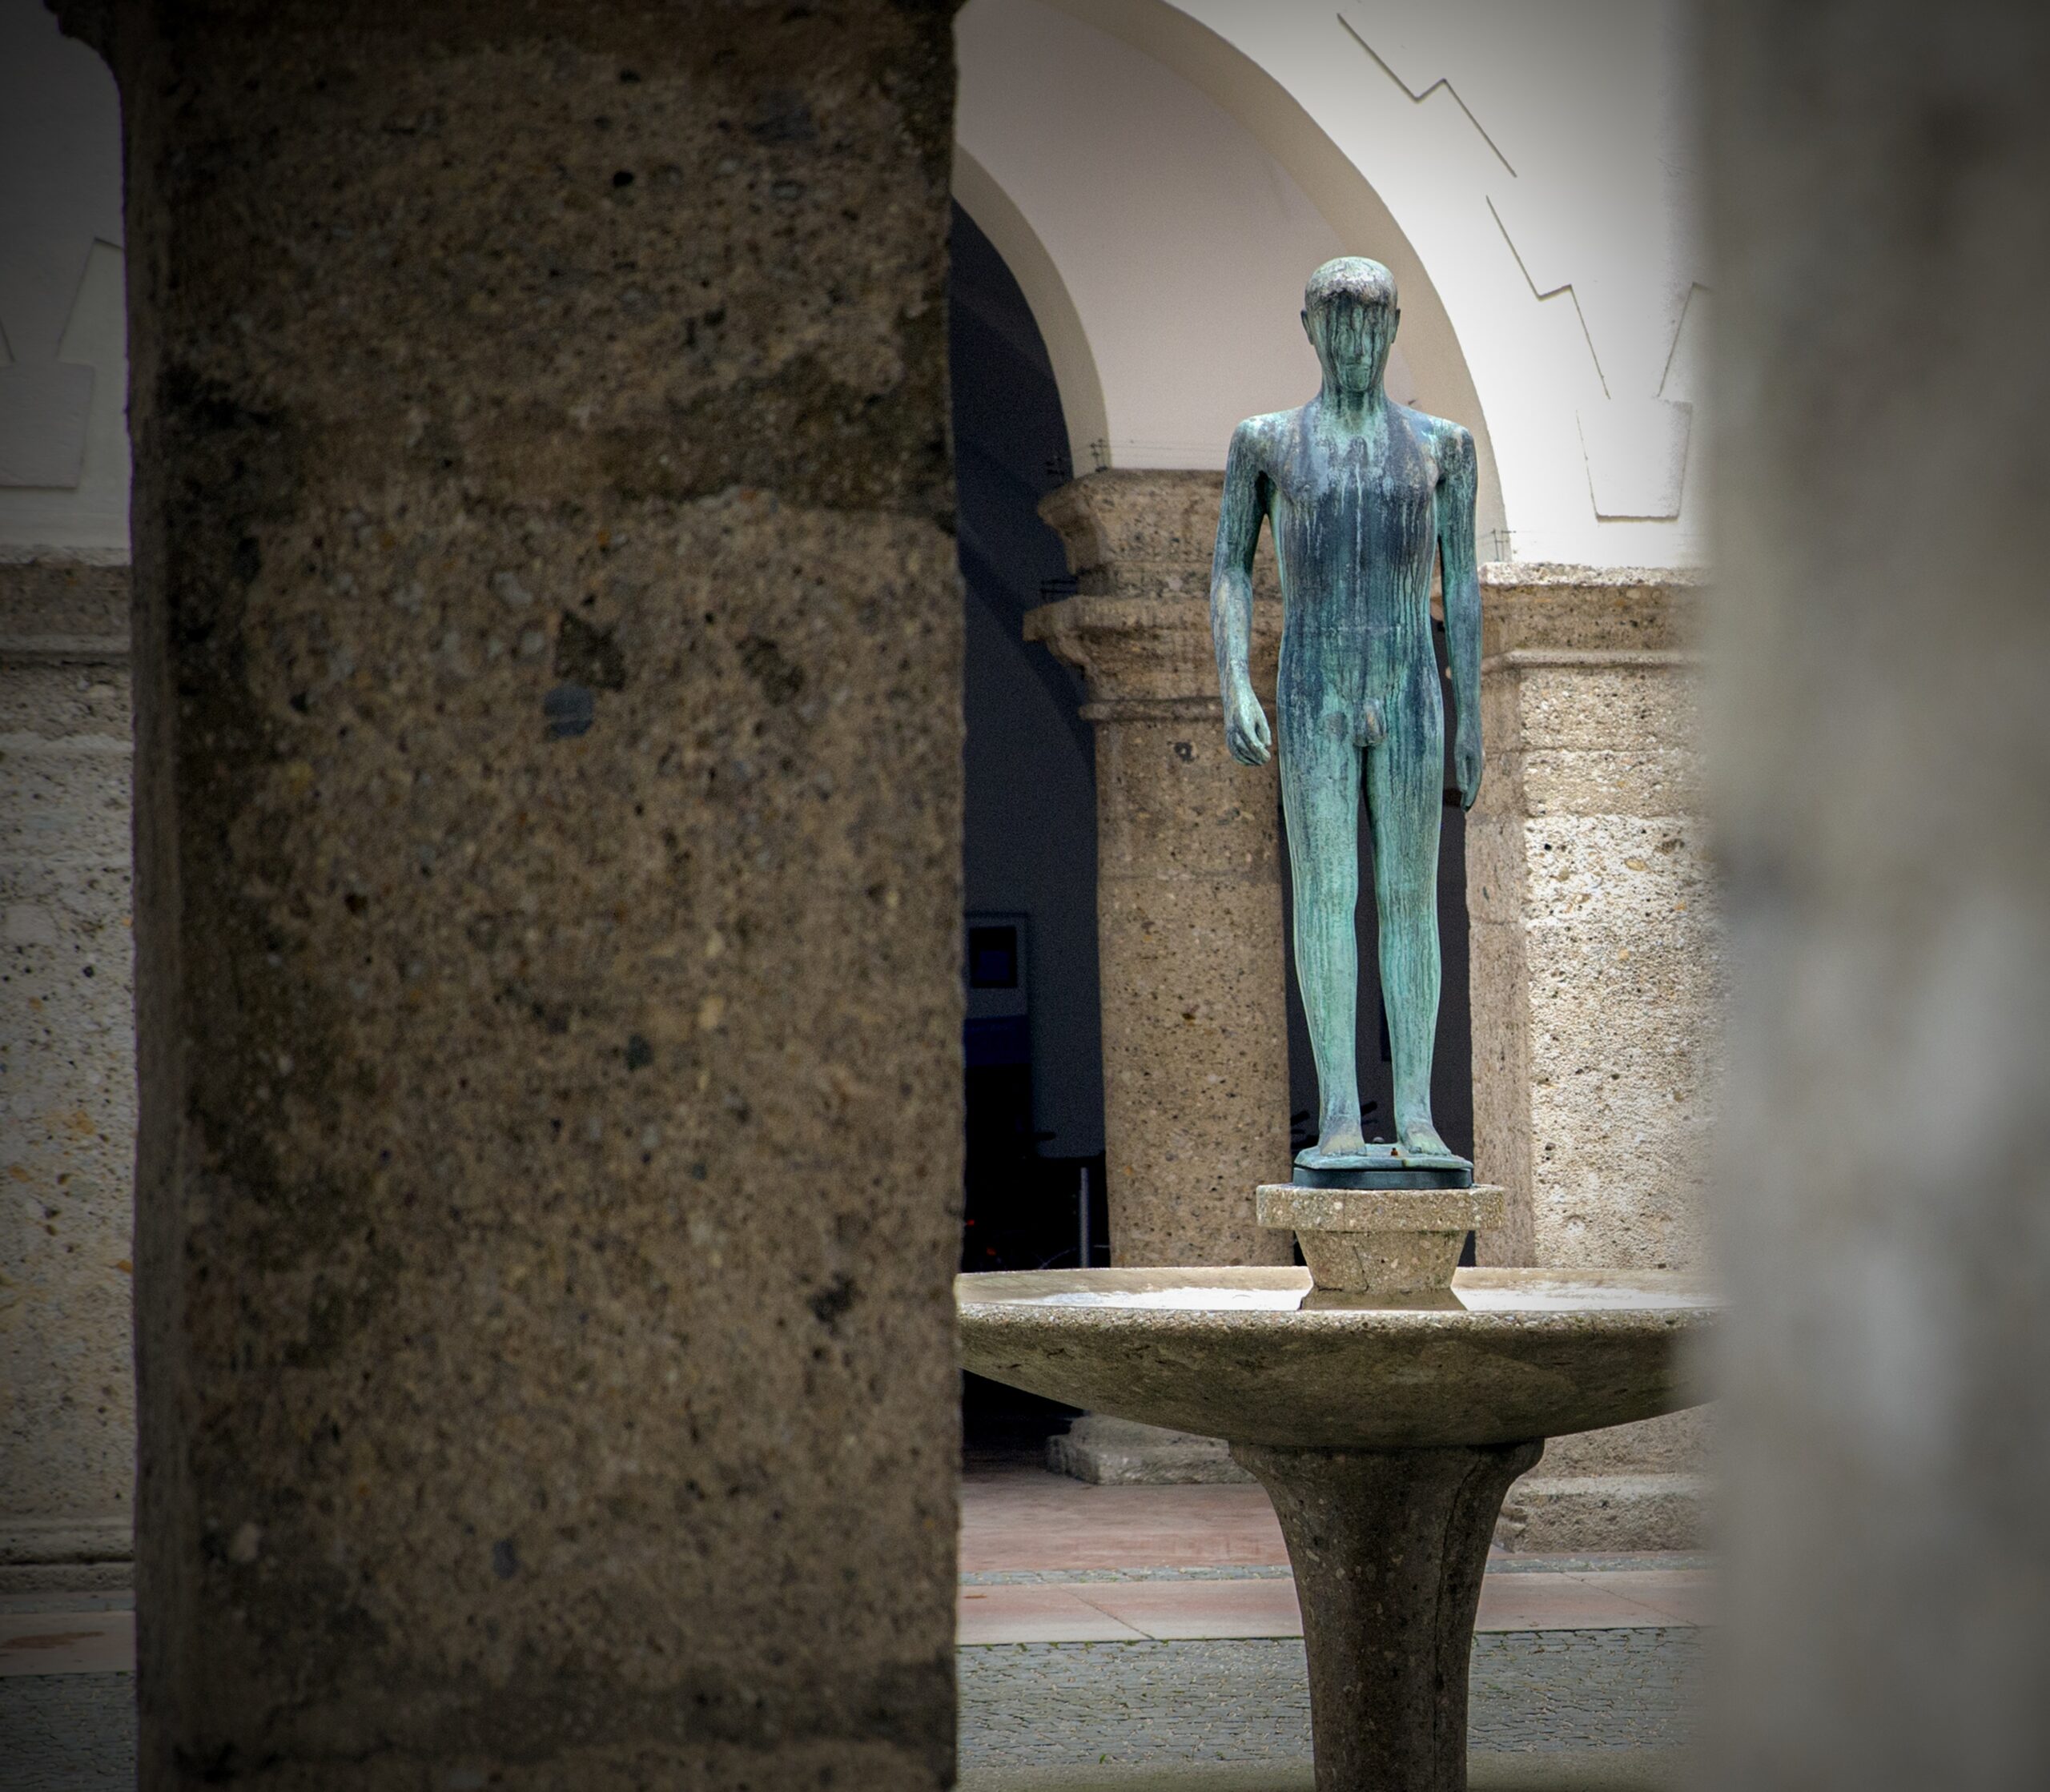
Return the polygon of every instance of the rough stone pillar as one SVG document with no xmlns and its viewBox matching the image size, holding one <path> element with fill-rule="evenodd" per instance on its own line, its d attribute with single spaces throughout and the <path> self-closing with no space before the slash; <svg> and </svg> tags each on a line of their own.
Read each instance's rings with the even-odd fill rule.
<svg viewBox="0 0 2050 1792">
<path fill-rule="evenodd" d="M 2050 1535 L 2041 1512 L 2050 1464 L 2050 629 L 2040 498 L 2050 455 L 2050 365 L 2042 319 L 2050 271 L 2050 11 L 2018 2 L 1739 4 L 1704 9 L 1723 328 L 1718 603 L 1727 609 L 1727 678 L 1713 711 L 1737 970 L 1725 1252 L 1734 1307 L 1727 1344 L 1726 1645 L 1714 1736 L 1723 1786 L 1983 1790 L 2040 1783 L 2050 1754 L 2042 1637 L 2050 1622 Z"/>
<path fill-rule="evenodd" d="M 136 585 L 141 1777 L 143 1786 L 935 1788 L 953 1779 L 954 1269 L 959 1189 L 959 615 L 944 401 L 944 263 L 953 74 L 944 6 L 376 6 L 229 0 L 101 9 L 127 108 Z"/>
<path fill-rule="evenodd" d="M 1263 1231 L 1256 1221 L 1255 1187 L 1284 1175 L 1288 1160 L 1288 1091 L 1280 835 L 1275 769 L 1239 765 L 1225 750 L 1208 613 L 1208 572 L 1221 483 L 1216 473 L 1108 472 L 1071 481 L 1040 506 L 1064 543 L 1079 594 L 1031 613 L 1027 633 L 1086 674 L 1088 719 L 1097 727 L 1099 915 L 1107 1185 L 1112 1258 L 1119 1265 L 1288 1262 L 1286 1235 Z M 1270 554 L 1264 552 L 1255 648 L 1255 682 L 1271 705 L 1280 618 Z"/>
<path fill-rule="evenodd" d="M 128 819 L 130 766 L 127 567 L 40 556 L 0 565 L 0 1592 L 124 1585 L 131 1552 L 135 1432 L 131 1351 L 131 1179 L 135 1111 Z"/>
<path fill-rule="evenodd" d="M 1689 1267 L 1703 1260 L 1702 1158 L 1718 1029 L 1720 941 L 1709 898 L 1691 653 L 1694 581 L 1687 574 L 1541 566 L 1492 566 L 1485 573 L 1482 697 L 1488 775 L 1465 830 L 1477 1175 L 1508 1191 L 1508 1224 L 1477 1240 L 1480 1262 L 1586 1267 Z M 1684 1547 L 1702 1540 L 1701 1415 L 1690 1413 L 1554 1442 L 1539 1474 L 1517 1485 L 1505 1508 L 1503 1540 L 1533 1549 Z"/>
</svg>

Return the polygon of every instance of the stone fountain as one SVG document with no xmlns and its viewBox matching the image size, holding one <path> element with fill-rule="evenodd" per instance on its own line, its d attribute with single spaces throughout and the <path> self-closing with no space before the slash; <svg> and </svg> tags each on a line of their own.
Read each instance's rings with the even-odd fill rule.
<svg viewBox="0 0 2050 1792">
<path fill-rule="evenodd" d="M 1233 1457 L 1263 1483 L 1283 1527 L 1304 1616 L 1318 1792 L 1455 1792 L 1465 1785 L 1468 1662 L 1487 1549 L 1508 1485 L 1538 1460 L 1545 1437 L 1650 1417 L 1688 1404 L 1681 1347 L 1712 1312 L 1706 1288 L 1681 1273 L 1465 1268 L 1452 1275 L 1441 1304 L 1370 1304 L 1373 1295 L 1323 1305 L 1306 1270 L 1265 1268 L 1043 1272 L 964 1276 L 957 1284 L 964 1365 L 976 1373 L 1098 1412 L 1228 1440 Z"/>
<path fill-rule="evenodd" d="M 1449 770 L 1461 804 L 1470 806 L 1481 784 L 1480 599 L 1473 541 L 1475 449 L 1466 430 L 1389 400 L 1381 380 L 1399 316 L 1392 276 L 1378 263 L 1349 257 L 1310 278 L 1303 320 L 1324 373 L 1320 395 L 1298 411 L 1248 420 L 1230 444 L 1211 604 L 1227 743 L 1248 765 L 1269 758 L 1275 739 L 1250 683 L 1251 561 L 1262 524 L 1272 526 L 1286 613 L 1277 690 L 1282 791 L 1294 885 L 1296 960 L 1320 1079 L 1320 1137 L 1296 1155 L 1294 1180 L 1252 1191 L 1262 1224 L 1293 1231 L 1308 1268 L 1136 1268 L 966 1276 L 956 1284 L 965 1367 L 979 1374 L 1101 1414 L 1221 1438 L 1270 1495 L 1286 1538 L 1304 1621 L 1318 1792 L 1460 1792 L 1465 1786 L 1468 1664 L 1487 1549 L 1509 1485 L 1538 1461 L 1547 1437 L 1652 1417 L 1689 1404 L 1683 1346 L 1714 1313 L 1707 1288 L 1682 1272 L 1455 1268 L 1467 1236 L 1502 1224 L 1503 1191 L 1481 1186 L 1433 1125 L 1429 1094 L 1441 974 L 1435 889 L 1445 752 L 1443 683 L 1457 707 Z M 1381 978 L 1393 1065 L 1395 1139 L 1364 1137 L 1355 1059 L 1359 822 L 1364 799 L 1373 838 Z M 1441 567 L 1447 664 L 1441 678 L 1432 633 L 1432 573 Z"/>
</svg>

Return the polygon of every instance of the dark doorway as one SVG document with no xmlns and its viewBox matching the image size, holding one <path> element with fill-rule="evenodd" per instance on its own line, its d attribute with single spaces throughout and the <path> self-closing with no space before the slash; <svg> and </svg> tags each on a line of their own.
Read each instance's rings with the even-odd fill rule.
<svg viewBox="0 0 2050 1792">
<path fill-rule="evenodd" d="M 972 220 L 956 207 L 951 241 L 950 348 L 960 559 L 967 600 L 964 978 L 969 1007 L 963 1047 L 967 1129 L 963 1270 L 969 1272 L 1073 1267 L 1081 1257 L 1079 1191 L 1089 1178 L 1097 1262 L 1107 1261 L 1107 1226 L 1103 1211 L 1103 1107 L 1095 922 L 1094 745 L 1077 677 L 1022 633 L 1026 613 L 1068 589 L 1061 544 L 1037 514 L 1039 500 L 1072 476 L 1059 392 L 1036 323 L 1008 267 Z M 1071 1411 L 974 1376 L 963 1377 L 964 1444 L 971 1453 L 1035 1450 Z"/>
</svg>

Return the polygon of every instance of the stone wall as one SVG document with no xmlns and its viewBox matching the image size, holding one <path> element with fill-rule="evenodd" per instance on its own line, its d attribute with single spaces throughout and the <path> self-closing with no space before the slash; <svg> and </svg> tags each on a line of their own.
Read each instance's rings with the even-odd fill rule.
<svg viewBox="0 0 2050 1792">
<path fill-rule="evenodd" d="M 135 1434 L 131 1351 L 132 1177 L 135 1118 L 131 899 L 127 569 L 46 557 L 0 563 L 0 1590 L 111 1585 L 126 1580 L 131 1553 Z"/>
</svg>

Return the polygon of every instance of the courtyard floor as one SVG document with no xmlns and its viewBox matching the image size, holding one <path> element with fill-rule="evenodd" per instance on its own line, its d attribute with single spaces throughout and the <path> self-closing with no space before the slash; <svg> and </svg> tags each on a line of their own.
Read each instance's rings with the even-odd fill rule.
<svg viewBox="0 0 2050 1792">
<path fill-rule="evenodd" d="M 1311 1785 L 1308 1700 L 1299 1617 L 1278 1527 L 1257 1487 L 1098 1488 L 1067 1481 L 1018 1461 L 972 1465 L 964 1478 L 958 1633 L 963 1792 L 1307 1792 Z M 1615 1792 L 1679 1783 L 1711 1589 L 1704 1558 L 1670 1555 L 1568 1557 L 1497 1555 L 1485 1584 L 1473 1665 L 1470 1734 L 1476 1792 Z M 133 1612 L 123 1595 L 50 1594 L 0 1597 L 0 1786 L 7 1792 L 98 1792 L 134 1785 Z"/>
<path fill-rule="evenodd" d="M 1049 1474 L 1024 1462 L 972 1463 L 964 1477 L 958 1631 L 962 1792 L 1308 1792 L 1312 1784 L 1308 1694 L 1299 1613 L 1278 1525 L 1258 1487 L 1093 1487 Z M 1484 1585 L 1469 1695 L 1471 1782 L 1477 1792 L 1622 1792 L 1682 1784 L 1712 1589 L 1706 1557 L 1667 1554 L 1564 1557 L 1496 1554 Z"/>
</svg>

